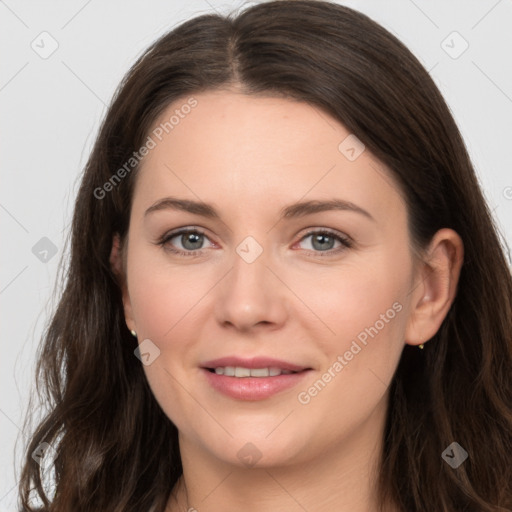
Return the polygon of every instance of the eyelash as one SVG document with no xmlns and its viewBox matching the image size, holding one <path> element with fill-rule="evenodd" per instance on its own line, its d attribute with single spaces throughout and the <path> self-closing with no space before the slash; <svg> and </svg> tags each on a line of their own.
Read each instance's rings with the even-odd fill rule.
<svg viewBox="0 0 512 512">
<path fill-rule="evenodd" d="M 353 247 L 353 243 L 349 238 L 345 237 L 334 231 L 326 229 L 319 230 L 314 230 L 310 231 L 301 238 L 299 242 L 310 236 L 319 234 L 323 235 L 327 235 L 336 239 L 343 245 L 335 249 L 330 249 L 327 251 L 320 251 L 306 250 L 307 253 L 320 257 L 329 257 L 334 256 L 345 250 Z M 169 240 L 180 235 L 193 233 L 203 235 L 208 238 L 205 232 L 204 232 L 199 229 L 184 228 L 164 235 L 157 241 L 157 245 L 158 245 L 173 253 L 186 257 L 196 257 L 201 256 L 203 250 L 185 251 L 173 248 L 169 246 L 165 247 Z"/>
</svg>

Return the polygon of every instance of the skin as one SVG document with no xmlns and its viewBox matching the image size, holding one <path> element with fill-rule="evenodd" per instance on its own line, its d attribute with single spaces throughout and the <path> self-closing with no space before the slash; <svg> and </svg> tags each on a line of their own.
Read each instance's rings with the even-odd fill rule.
<svg viewBox="0 0 512 512">
<path fill-rule="evenodd" d="M 184 474 L 169 500 L 168 511 L 195 510 L 201 512 L 261 510 L 367 512 L 376 510 L 375 485 L 390 384 L 405 344 L 419 345 L 435 335 L 454 300 L 463 254 L 463 244 L 456 232 L 445 228 L 436 233 L 421 262 L 415 259 L 407 227 L 407 211 L 399 189 L 388 170 L 366 150 L 352 162 L 337 147 L 350 133 L 338 122 L 315 107 L 289 99 L 249 96 L 234 90 L 194 94 L 199 104 L 146 155 L 136 181 L 128 237 L 121 254 L 118 236 L 113 239 L 111 262 L 122 281 L 125 316 L 128 328 L 136 331 L 139 343 L 148 338 L 160 349 L 160 355 L 144 369 L 156 400 L 178 429 Z M 311 374 L 295 387 L 260 401 L 240 401 L 220 394 L 208 385 L 199 367 L 201 362 L 228 355 L 274 357 L 313 368 Z M 350 348 L 353 341 L 397 302 L 403 307 L 307 404 L 300 403 L 297 395 L 312 386 Z M 279 220 L 280 209 L 298 200 L 348 200 L 370 213 L 374 220 L 353 211 L 324 211 L 300 218 Z M 165 196 L 204 201 L 213 204 L 222 219 L 218 220 L 170 208 L 143 215 L 150 206 Z M 155 244 L 161 236 L 181 227 L 201 228 L 205 233 L 198 257 L 181 256 L 168 251 L 169 247 L 192 252 L 186 238 L 177 235 L 163 247 Z M 353 241 L 353 246 L 335 254 L 341 242 L 329 239 L 324 246 L 314 245 L 310 228 L 334 230 Z M 252 236 L 264 251 L 249 265 L 235 250 L 247 236 Z M 250 441 L 261 458 L 250 467 L 236 453 Z M 171 104 L 154 126 L 168 118 L 187 98 Z"/>
</svg>

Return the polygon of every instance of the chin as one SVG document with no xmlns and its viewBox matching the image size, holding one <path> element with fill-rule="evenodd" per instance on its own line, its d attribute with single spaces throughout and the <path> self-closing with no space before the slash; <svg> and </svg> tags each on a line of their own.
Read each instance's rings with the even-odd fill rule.
<svg viewBox="0 0 512 512">
<path fill-rule="evenodd" d="M 278 435 L 274 432 L 268 435 L 272 430 L 258 431 L 252 430 L 231 432 L 234 438 L 219 437 L 203 439 L 202 444 L 217 458 L 228 464 L 244 468 L 268 468 L 291 465 L 305 460 L 307 445 L 300 436 L 296 436 L 285 429 Z M 276 424 L 271 427 L 275 428 Z"/>
</svg>

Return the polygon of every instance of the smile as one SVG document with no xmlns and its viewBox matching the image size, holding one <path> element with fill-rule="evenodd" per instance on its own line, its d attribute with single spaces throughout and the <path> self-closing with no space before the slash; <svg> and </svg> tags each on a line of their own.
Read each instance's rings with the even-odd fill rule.
<svg viewBox="0 0 512 512">
<path fill-rule="evenodd" d="M 284 370 L 274 367 L 257 368 L 233 367 L 216 367 L 215 369 L 209 368 L 201 368 L 201 373 L 205 379 L 205 384 L 212 390 L 222 395 L 236 400 L 247 401 L 261 401 L 272 397 L 299 385 L 303 387 L 303 379 L 312 373 L 313 369 L 306 369 L 298 371 Z"/>
<path fill-rule="evenodd" d="M 258 368 L 250 368 L 240 367 L 227 366 L 223 367 L 217 367 L 208 370 L 218 375 L 224 375 L 230 377 L 244 378 L 251 377 L 260 378 L 269 377 L 273 377 L 281 375 L 286 375 L 294 373 L 298 373 L 290 370 L 286 370 L 274 367 Z"/>
</svg>

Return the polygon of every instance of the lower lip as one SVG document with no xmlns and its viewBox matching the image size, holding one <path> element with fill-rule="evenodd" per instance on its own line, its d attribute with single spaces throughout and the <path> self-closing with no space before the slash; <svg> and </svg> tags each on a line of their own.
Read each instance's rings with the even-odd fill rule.
<svg viewBox="0 0 512 512">
<path fill-rule="evenodd" d="M 220 375 L 202 368 L 201 369 L 209 383 L 214 389 L 232 398 L 240 400 L 263 400 L 292 387 L 296 385 L 307 375 L 309 375 L 311 370 L 306 370 L 291 374 L 284 374 L 272 377 L 243 377 L 239 378 Z"/>
</svg>

